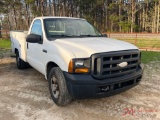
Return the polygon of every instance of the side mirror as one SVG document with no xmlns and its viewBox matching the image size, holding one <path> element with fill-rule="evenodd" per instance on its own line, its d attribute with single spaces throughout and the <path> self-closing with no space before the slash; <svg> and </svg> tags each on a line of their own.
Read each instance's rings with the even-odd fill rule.
<svg viewBox="0 0 160 120">
<path fill-rule="evenodd" d="M 108 37 L 108 35 L 107 34 L 103 34 L 103 37 Z"/>
<path fill-rule="evenodd" d="M 42 39 L 40 35 L 31 34 L 27 36 L 26 41 L 30 43 L 42 43 Z"/>
</svg>

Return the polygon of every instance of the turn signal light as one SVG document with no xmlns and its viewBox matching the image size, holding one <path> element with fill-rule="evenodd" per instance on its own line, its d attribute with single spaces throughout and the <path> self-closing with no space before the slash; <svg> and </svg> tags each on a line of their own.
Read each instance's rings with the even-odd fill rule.
<svg viewBox="0 0 160 120">
<path fill-rule="evenodd" d="M 76 70 L 75 68 L 75 73 L 88 73 L 89 71 L 89 69 L 87 68 L 77 68 Z"/>
<path fill-rule="evenodd" d="M 68 72 L 71 73 L 75 72 L 74 71 L 73 60 L 70 60 L 68 68 Z"/>
</svg>

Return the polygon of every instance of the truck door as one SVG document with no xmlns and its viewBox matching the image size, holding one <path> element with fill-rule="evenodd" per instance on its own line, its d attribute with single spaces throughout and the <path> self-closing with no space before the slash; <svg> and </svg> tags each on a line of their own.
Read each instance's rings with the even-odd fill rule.
<svg viewBox="0 0 160 120">
<path fill-rule="evenodd" d="M 43 49 L 42 51 L 43 47 L 43 38 L 42 29 L 42 25 L 41 20 L 37 19 L 38 20 L 35 20 L 32 26 L 30 34 L 40 35 L 42 38 L 42 42 L 40 43 L 27 43 L 27 60 L 30 65 L 39 71 L 39 72 L 44 73 L 44 67 L 45 69 L 43 62 L 43 54 L 42 56 L 43 52 L 42 53 Z"/>
</svg>

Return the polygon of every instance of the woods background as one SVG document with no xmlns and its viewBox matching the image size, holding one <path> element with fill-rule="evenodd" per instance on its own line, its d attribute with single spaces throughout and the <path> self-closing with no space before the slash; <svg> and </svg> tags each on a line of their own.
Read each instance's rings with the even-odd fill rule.
<svg viewBox="0 0 160 120">
<path fill-rule="evenodd" d="M 92 23 L 103 32 L 128 32 L 126 33 L 141 32 L 158 33 L 160 29 L 159 21 L 160 7 L 160 0 L 0 0 L 0 25 L 1 29 L 10 30 L 28 30 L 29 27 L 31 22 L 35 17 L 40 16 L 59 16 L 78 17 L 87 19 L 88 21 Z"/>
</svg>

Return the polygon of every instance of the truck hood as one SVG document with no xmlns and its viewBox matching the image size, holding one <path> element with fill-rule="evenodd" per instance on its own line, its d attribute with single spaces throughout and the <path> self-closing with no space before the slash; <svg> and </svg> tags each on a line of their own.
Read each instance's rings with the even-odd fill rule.
<svg viewBox="0 0 160 120">
<path fill-rule="evenodd" d="M 75 56 L 77 58 L 83 58 L 90 57 L 92 54 L 104 52 L 119 51 L 125 50 L 138 49 L 137 47 L 129 43 L 122 41 L 109 38 L 101 37 L 89 37 L 85 38 L 67 38 L 57 39 L 53 42 L 56 43 L 58 45 L 62 46 L 62 47 L 67 49 L 71 51 Z"/>
</svg>

